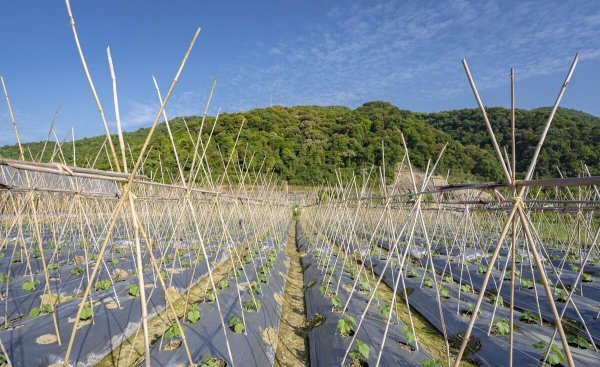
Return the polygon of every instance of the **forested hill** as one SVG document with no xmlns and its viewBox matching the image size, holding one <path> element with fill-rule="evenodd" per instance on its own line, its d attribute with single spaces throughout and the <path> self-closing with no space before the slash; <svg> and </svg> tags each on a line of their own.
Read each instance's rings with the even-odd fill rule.
<svg viewBox="0 0 600 367">
<path fill-rule="evenodd" d="M 382 163 L 381 140 L 385 146 L 385 160 L 388 182 L 392 181 L 395 167 L 404 154 L 399 132 L 403 132 L 410 150 L 412 164 L 424 169 L 428 159 L 434 160 L 444 144 L 449 143 L 437 172 L 444 175 L 450 169 L 452 181 L 471 179 L 497 180 L 502 178 L 500 167 L 496 160 L 479 109 L 466 109 L 435 113 L 418 113 L 402 110 L 386 102 L 369 102 L 355 109 L 337 106 L 308 106 L 263 108 L 241 113 L 221 114 L 214 130 L 214 136 L 207 153 L 214 178 L 222 172 L 221 156 L 226 162 L 243 118 L 247 120 L 241 133 L 237 153 L 240 163 L 244 160 L 257 170 L 264 161 L 263 171 L 273 169 L 277 178 L 295 185 L 311 185 L 335 181 L 335 168 L 340 168 L 344 177 Z M 581 171 L 582 163 L 587 164 L 594 175 L 600 173 L 600 118 L 573 110 L 559 109 L 540 156 L 535 176 L 557 176 L 556 167 L 560 167 L 564 174 L 575 175 Z M 518 172 L 525 171 L 542 128 L 549 114 L 549 109 L 542 108 L 528 111 L 517 110 L 517 142 Z M 156 179 L 161 180 L 160 162 L 165 180 L 169 181 L 168 171 L 176 177 L 177 170 L 165 124 L 160 124 L 153 137 L 152 148 L 144 166 L 144 173 L 158 172 Z M 192 141 L 188 129 L 194 137 L 199 130 L 200 116 L 172 119 L 171 126 L 180 157 L 186 169 L 190 169 Z M 76 145 L 76 157 L 78 166 L 87 166 L 96 159 L 95 168 L 110 169 L 106 153 L 97 154 L 104 140 L 104 136 L 77 140 Z M 488 113 L 500 145 L 510 150 L 510 111 L 502 108 L 489 108 Z M 149 130 L 147 128 L 123 134 L 131 149 L 131 155 L 136 156 Z M 36 157 L 42 150 L 43 142 L 27 143 L 26 155 Z M 0 147 L 0 157 L 18 158 L 16 146 Z M 70 143 L 61 146 L 67 164 L 72 164 L 72 148 Z M 213 125 L 215 118 L 208 118 L 204 129 L 205 141 Z M 45 152 L 43 161 L 49 161 L 55 146 L 51 142 Z"/>
</svg>

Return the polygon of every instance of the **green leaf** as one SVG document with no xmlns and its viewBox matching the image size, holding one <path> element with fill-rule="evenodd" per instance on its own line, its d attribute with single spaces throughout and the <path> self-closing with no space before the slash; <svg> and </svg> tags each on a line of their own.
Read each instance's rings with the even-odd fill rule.
<svg viewBox="0 0 600 367">
<path fill-rule="evenodd" d="M 22 288 L 25 291 L 29 292 L 35 290 L 36 286 L 41 282 L 38 280 L 28 280 L 23 283 Z"/>
<path fill-rule="evenodd" d="M 427 359 L 422 361 L 422 367 L 441 367 L 442 365 L 441 361 L 438 359 Z"/>
<path fill-rule="evenodd" d="M 175 323 L 174 322 L 167 330 L 164 335 L 164 337 L 168 339 L 172 339 L 175 337 L 181 337 L 181 333 L 179 328 L 177 324 Z"/>
<path fill-rule="evenodd" d="M 357 340 L 357 350 L 366 360 L 369 356 L 370 349 L 368 345 L 359 340 Z"/>
<path fill-rule="evenodd" d="M 93 316 L 93 309 L 88 305 L 86 305 L 82 310 L 81 314 L 80 315 L 80 320 L 85 321 L 89 319 Z"/>
<path fill-rule="evenodd" d="M 108 280 L 100 280 L 96 282 L 95 289 L 98 290 L 107 290 L 110 288 L 111 284 L 110 280 L 106 279 Z"/>
<path fill-rule="evenodd" d="M 134 284 L 128 284 L 126 287 L 128 291 L 128 294 L 133 297 L 139 297 L 140 293 L 140 290 L 138 286 Z"/>
<path fill-rule="evenodd" d="M 338 295 L 336 294 L 335 293 L 332 297 L 332 303 L 334 307 L 334 308 L 338 309 L 337 308 L 341 307 L 341 301 Z"/>
<path fill-rule="evenodd" d="M 225 289 L 229 287 L 229 280 L 227 279 L 223 279 L 219 282 L 219 286 L 221 289 Z"/>
<path fill-rule="evenodd" d="M 200 319 L 201 315 L 200 310 L 196 309 L 192 310 L 190 310 L 187 315 L 188 322 L 195 323 Z"/>
<path fill-rule="evenodd" d="M 28 315 L 31 318 L 35 318 L 39 316 L 40 314 L 40 309 L 37 307 L 33 307 L 30 311 Z"/>
<path fill-rule="evenodd" d="M 405 326 L 403 327 L 402 327 L 401 331 L 404 335 L 406 339 L 408 344 L 414 344 L 415 340 L 415 336 L 410 327 L 406 326 Z"/>
</svg>

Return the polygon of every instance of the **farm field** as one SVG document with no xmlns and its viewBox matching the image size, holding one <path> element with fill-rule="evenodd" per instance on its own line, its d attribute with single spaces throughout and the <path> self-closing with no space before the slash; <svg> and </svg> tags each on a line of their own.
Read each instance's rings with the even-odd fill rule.
<svg viewBox="0 0 600 367">
<path fill-rule="evenodd" d="M 321 367 L 600 366 L 600 117 L 561 106 L 581 56 L 564 53 L 573 43 L 582 47 L 584 93 L 576 88 L 584 106 L 596 76 L 589 73 L 600 52 L 583 36 L 555 46 L 557 34 L 573 29 L 594 36 L 600 9 L 590 5 L 577 11 L 577 27 L 561 24 L 550 12 L 540 15 L 557 29 L 509 25 L 535 9 L 504 9 L 454 1 L 440 9 L 438 4 L 405 4 L 349 1 L 313 14 L 316 5 L 240 3 L 226 11 L 213 2 L 168 4 L 157 1 L 96 4 L 64 0 L 68 22 L 53 31 L 56 4 L 43 5 L 32 14 L 6 17 L 38 26 L 40 35 L 23 54 L 14 44 L 30 44 L 22 30 L 0 40 L 0 49 L 8 48 L 10 81 L 0 74 L 3 98 L 0 129 L 0 367 Z M 511 67 L 504 82 L 494 82 L 487 64 L 521 59 L 525 92 L 560 78 L 550 107 L 531 108 L 547 88 L 517 109 L 517 72 Z M 66 117 L 57 106 L 48 130 L 20 106 L 29 95 L 46 108 L 52 97 L 67 99 Z M 495 32 L 476 40 L 471 25 L 496 23 L 525 37 L 492 42 Z M 562 50 L 556 60 L 539 59 L 547 48 L 529 46 L 528 51 L 497 56 L 509 44 L 527 45 L 527 37 Z M 39 80 L 48 101 L 30 89 L 30 75 L 20 68 L 40 60 L 53 71 Z M 455 58 L 458 51 L 471 55 L 478 70 L 474 76 L 465 57 L 454 66 L 467 77 L 463 91 L 442 59 Z M 412 104 L 419 111 L 424 95 L 436 102 L 425 112 L 412 112 L 383 101 L 364 102 L 366 94 Z M 497 101 L 499 87 L 509 87 L 510 108 L 486 106 L 479 91 Z M 197 57 L 201 30 L 198 18 L 217 30 L 206 43 L 209 50 Z M 478 108 L 456 108 L 467 93 Z M 194 20 L 182 42 L 170 39 Z M 143 75 L 152 82 L 150 92 L 137 87 Z M 17 3 L 0 5 L 21 15 L 25 10 Z M 219 79 L 205 76 L 210 72 L 226 74 L 221 93 Z M 422 88 L 410 81 L 416 74 L 428 80 Z M 65 136 L 64 120 L 84 131 L 80 138 L 73 126 Z M 116 47 L 91 48 L 113 38 Z M 274 92 L 281 93 L 282 105 L 272 105 Z M 151 51 L 129 41 L 138 36 Z M 90 107 L 78 106 L 85 91 Z M 446 28 L 462 34 L 465 46 Z M 322 98 L 332 105 L 313 105 Z M 429 52 L 411 54 L 427 45 Z"/>
</svg>

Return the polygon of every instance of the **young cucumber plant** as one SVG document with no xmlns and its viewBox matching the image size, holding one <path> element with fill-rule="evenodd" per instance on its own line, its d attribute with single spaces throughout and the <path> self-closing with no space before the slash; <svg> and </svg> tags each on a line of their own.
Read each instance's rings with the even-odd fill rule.
<svg viewBox="0 0 600 367">
<path fill-rule="evenodd" d="M 422 361 L 422 367 L 440 367 L 442 366 L 442 362 L 438 359 L 427 359 Z"/>
<path fill-rule="evenodd" d="M 403 326 L 401 330 L 402 334 L 404 335 L 406 340 L 408 344 L 414 344 L 415 340 L 416 340 L 415 335 L 412 330 L 409 326 Z"/>
<path fill-rule="evenodd" d="M 521 278 L 521 287 L 528 289 L 533 289 L 534 287 L 534 285 L 532 281 L 526 278 Z"/>
<path fill-rule="evenodd" d="M 352 328 L 356 323 L 356 322 L 355 318 L 347 314 L 344 317 L 339 319 L 337 325 L 337 330 L 340 335 L 344 337 L 349 336 L 352 332 Z"/>
<path fill-rule="evenodd" d="M 443 299 L 448 299 L 450 298 L 450 294 L 447 288 L 444 287 L 440 285 L 439 290 L 440 297 L 445 298 Z"/>
<path fill-rule="evenodd" d="M 381 306 L 378 307 L 378 312 L 383 316 L 386 318 L 388 317 L 390 310 L 388 304 L 384 302 Z"/>
<path fill-rule="evenodd" d="M 100 280 L 96 282 L 95 287 L 96 290 L 107 290 L 110 288 L 111 284 L 110 280 Z"/>
<path fill-rule="evenodd" d="M 255 282 L 254 281 L 251 285 L 249 291 L 248 289 L 249 294 L 254 295 L 259 295 L 260 293 L 260 286 Z"/>
<path fill-rule="evenodd" d="M 355 349 L 351 352 L 350 353 L 350 357 L 351 357 L 353 361 L 359 361 L 362 359 L 367 359 L 369 356 L 370 349 L 368 345 L 360 340 L 358 338 L 357 340 L 357 345 Z"/>
<path fill-rule="evenodd" d="M 202 358 L 197 365 L 197 366 L 202 367 L 222 367 L 226 366 L 225 362 L 221 359 L 215 358 L 208 354 L 206 354 L 202 356 Z"/>
<path fill-rule="evenodd" d="M 341 301 L 338 295 L 333 293 L 331 301 L 332 300 L 333 309 L 336 313 L 337 312 L 341 311 L 342 305 Z"/>
<path fill-rule="evenodd" d="M 489 301 L 490 303 L 494 305 L 501 306 L 503 305 L 503 301 L 502 296 L 493 294 L 493 295 L 490 296 Z"/>
<path fill-rule="evenodd" d="M 229 280 L 227 279 L 222 279 L 218 284 L 220 289 L 225 289 L 229 287 Z"/>
<path fill-rule="evenodd" d="M 244 304 L 244 309 L 247 311 L 253 311 L 260 312 L 261 307 L 262 305 L 260 300 L 253 298 L 249 298 Z"/>
<path fill-rule="evenodd" d="M 50 304 L 42 304 L 41 307 L 33 307 L 30 311 L 28 315 L 31 318 L 35 318 L 39 316 L 41 314 L 45 314 L 53 312 L 52 307 Z"/>
<path fill-rule="evenodd" d="M 164 335 L 164 338 L 171 340 L 174 338 L 180 338 L 181 336 L 181 332 L 177 324 L 175 323 L 173 323 L 167 330 Z"/>
<path fill-rule="evenodd" d="M 216 298 L 216 293 L 213 289 L 209 289 L 211 290 L 208 290 L 205 296 L 205 301 L 209 303 L 215 302 Z"/>
<path fill-rule="evenodd" d="M 80 320 L 83 321 L 89 320 L 89 319 L 93 317 L 93 308 L 88 305 L 86 305 L 82 310 L 81 314 L 80 315 Z"/>
<path fill-rule="evenodd" d="M 550 352 L 546 360 L 546 363 L 551 366 L 556 366 L 560 365 L 565 362 L 566 362 L 566 358 L 562 352 L 562 351 L 556 344 L 552 344 L 550 348 Z M 547 343 L 543 341 L 539 341 L 535 343 L 534 342 L 533 347 L 537 349 L 544 350 L 547 348 Z"/>
<path fill-rule="evenodd" d="M 564 303 L 566 302 L 568 298 L 568 294 L 567 291 L 561 288 L 556 288 L 554 294 L 556 296 L 556 300 L 560 302 Z"/>
<path fill-rule="evenodd" d="M 24 291 L 29 292 L 33 291 L 40 282 L 39 280 L 28 280 L 23 283 L 22 288 Z"/>
<path fill-rule="evenodd" d="M 191 305 L 187 314 L 187 319 L 190 323 L 194 324 L 195 323 L 199 320 L 201 316 L 201 312 L 199 306 L 196 304 L 192 304 L 194 305 Z"/>
<path fill-rule="evenodd" d="M 139 297 L 140 293 L 140 290 L 138 286 L 134 284 L 127 284 L 126 289 L 128 290 L 128 294 L 133 297 Z"/>
<path fill-rule="evenodd" d="M 578 335 L 570 334 L 567 337 L 568 343 L 573 346 L 575 346 L 582 349 L 588 349 L 592 346 L 591 345 L 587 340 Z"/>
<path fill-rule="evenodd" d="M 530 311 L 524 311 L 519 318 L 520 321 L 531 324 L 538 324 L 539 322 L 539 316 L 536 314 Z"/>
<path fill-rule="evenodd" d="M 493 324 L 493 333 L 496 334 L 505 336 L 510 334 L 510 326 L 508 320 L 504 318 L 500 317 L 498 317 L 498 318 Z"/>
<path fill-rule="evenodd" d="M 243 320 L 238 316 L 234 315 L 230 317 L 229 321 L 229 325 L 230 329 L 236 333 L 242 333 L 245 331 L 245 327 L 243 323 Z"/>
</svg>

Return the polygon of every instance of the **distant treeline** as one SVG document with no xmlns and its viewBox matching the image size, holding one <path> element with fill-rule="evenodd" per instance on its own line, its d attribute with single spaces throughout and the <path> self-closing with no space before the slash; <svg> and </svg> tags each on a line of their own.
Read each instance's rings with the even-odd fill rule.
<svg viewBox="0 0 600 367">
<path fill-rule="evenodd" d="M 242 120 L 246 119 L 234 159 L 228 171 L 231 181 L 239 180 L 236 171 L 249 165 L 251 171 L 273 171 L 276 180 L 284 180 L 293 185 L 316 185 L 336 181 L 336 167 L 346 180 L 355 172 L 360 183 L 363 169 L 368 172 L 372 166 L 380 166 L 383 161 L 381 141 L 385 148 L 385 169 L 387 182 L 392 183 L 394 176 L 394 169 L 404 154 L 400 132 L 404 134 L 410 153 L 411 163 L 422 170 L 430 159 L 434 161 L 443 145 L 448 142 L 448 147 L 436 172 L 444 176 L 449 169 L 451 181 L 468 180 L 501 180 L 502 175 L 479 109 L 466 109 L 435 113 L 418 113 L 402 110 L 386 102 L 369 102 L 355 109 L 337 106 L 310 106 L 261 108 L 241 113 L 228 113 L 220 115 L 207 154 L 213 179 L 219 177 L 229 157 Z M 557 167 L 566 175 L 576 175 L 581 172 L 582 164 L 587 164 L 593 174 L 600 172 L 600 118 L 581 112 L 567 109 L 559 109 L 542 150 L 536 170 L 536 177 L 558 176 Z M 546 107 L 533 110 L 517 110 L 517 171 L 522 174 L 526 169 L 549 111 Z M 145 162 L 144 173 L 149 176 L 154 171 L 158 180 L 169 181 L 178 175 L 177 168 L 165 124 L 158 125 L 151 143 L 152 149 Z M 191 151 L 199 130 L 201 118 L 196 116 L 174 118 L 170 123 L 180 158 L 185 170 L 189 170 L 192 163 Z M 76 140 L 76 157 L 78 166 L 87 166 L 95 161 L 95 168 L 112 169 L 105 151 L 98 155 L 104 136 Z M 488 108 L 488 114 L 499 144 L 510 152 L 510 111 L 503 108 Z M 127 157 L 136 157 L 149 130 L 145 128 L 123 134 L 128 147 Z M 42 150 L 43 142 L 27 143 L 26 157 L 37 156 Z M 0 157 L 18 158 L 17 146 L 0 146 Z M 206 119 L 203 134 L 205 142 L 215 122 L 214 116 Z M 67 164 L 72 164 L 72 149 L 70 141 L 62 147 Z M 48 161 L 54 150 L 54 143 L 49 143 L 42 161 Z"/>
</svg>

